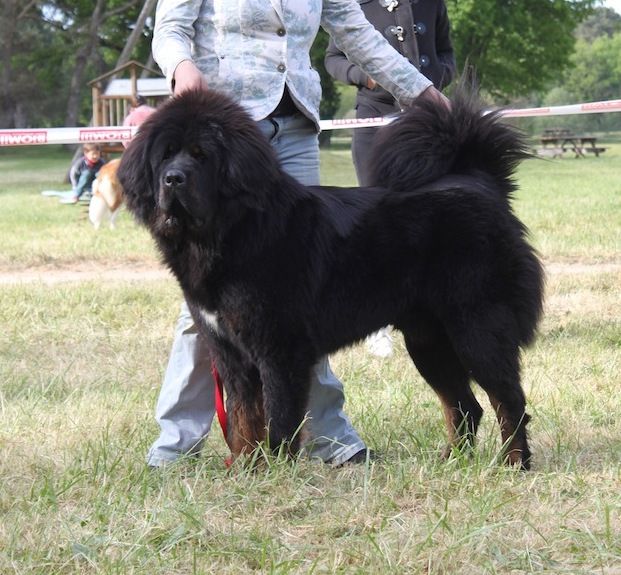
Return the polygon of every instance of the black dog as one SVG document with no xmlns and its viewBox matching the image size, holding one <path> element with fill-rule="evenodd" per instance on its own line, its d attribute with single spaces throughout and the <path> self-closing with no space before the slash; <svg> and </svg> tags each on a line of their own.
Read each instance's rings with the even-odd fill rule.
<svg viewBox="0 0 621 575">
<path fill-rule="evenodd" d="M 520 382 L 520 348 L 532 341 L 542 310 L 543 273 L 539 260 L 525 239 L 526 229 L 511 211 L 512 173 L 527 149 L 517 132 L 500 122 L 497 114 L 483 115 L 477 102 L 464 91 L 453 99 L 451 112 L 421 98 L 398 120 L 383 129 L 377 141 L 375 171 L 378 188 L 305 187 L 283 172 L 271 148 L 249 116 L 229 98 L 214 92 L 192 91 L 172 99 L 144 124 L 124 155 L 119 174 L 130 212 L 151 231 L 166 263 L 176 275 L 203 335 L 209 339 L 213 358 L 225 384 L 230 417 L 228 442 L 234 455 L 249 451 L 265 438 L 275 450 L 284 442 L 292 453 L 299 448 L 298 430 L 306 411 L 311 368 L 320 357 L 358 341 L 388 323 L 402 331 L 408 351 L 418 370 L 439 396 L 443 406 L 451 446 L 473 441 L 483 411 L 469 387 L 472 378 L 486 391 L 498 417 L 507 461 L 528 468 L 530 457 L 526 431 L 525 399 Z"/>
</svg>

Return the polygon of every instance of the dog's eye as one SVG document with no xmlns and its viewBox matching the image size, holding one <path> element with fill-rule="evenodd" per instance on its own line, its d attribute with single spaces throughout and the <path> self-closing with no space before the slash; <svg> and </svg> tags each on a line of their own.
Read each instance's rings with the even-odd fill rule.
<svg viewBox="0 0 621 575">
<path fill-rule="evenodd" d="M 201 160 L 205 158 L 205 155 L 200 147 L 196 146 L 194 146 L 188 151 L 190 151 L 190 155 L 194 158 L 198 160 Z"/>
<path fill-rule="evenodd" d="M 174 146 L 171 144 L 166 147 L 163 157 L 165 160 L 170 158 L 176 154 L 176 150 Z"/>
</svg>

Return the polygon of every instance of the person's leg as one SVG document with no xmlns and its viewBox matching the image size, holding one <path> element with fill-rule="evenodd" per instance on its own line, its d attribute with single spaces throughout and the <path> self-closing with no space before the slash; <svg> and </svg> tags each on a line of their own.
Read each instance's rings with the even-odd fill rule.
<svg viewBox="0 0 621 575">
<path fill-rule="evenodd" d="M 359 128 L 353 130 L 352 139 L 352 157 L 359 186 L 369 186 L 373 184 L 369 169 L 371 163 L 372 143 L 378 128 Z M 368 336 L 365 341 L 365 345 L 369 353 L 384 358 L 391 356 L 393 352 L 393 346 L 390 326 L 387 326 Z M 367 101 L 356 104 L 356 118 L 373 118 L 395 113 L 394 107 L 386 105 L 382 106 Z"/>
<path fill-rule="evenodd" d="M 371 157 L 371 145 L 376 132 L 376 128 L 357 128 L 352 130 L 352 139 L 351 148 L 352 158 L 359 186 L 370 186 L 369 162 Z"/>
<path fill-rule="evenodd" d="M 79 200 L 86 190 L 90 190 L 92 184 L 95 178 L 95 174 L 91 170 L 85 169 L 80 175 L 78 182 L 74 190 L 74 195 L 77 200 Z"/>
<path fill-rule="evenodd" d="M 342 384 L 333 373 L 329 365 L 328 358 L 324 357 L 316 364 L 311 384 L 309 402 L 309 426 L 311 439 L 307 447 L 307 453 L 311 456 L 336 465 L 344 463 L 360 452 L 366 452 L 366 446 L 353 427 L 343 410 L 345 399 Z M 305 185 L 318 185 L 320 181 L 318 140 L 314 125 L 302 115 L 262 121 L 258 124 L 269 139 L 277 154 L 283 168 L 292 176 Z"/>
<path fill-rule="evenodd" d="M 378 129 L 375 127 L 357 128 L 352 130 L 352 144 L 351 146 L 352 158 L 359 186 L 369 186 L 373 185 L 369 168 L 372 160 L 373 141 Z M 384 117 L 392 115 L 398 112 L 398 105 L 374 101 L 366 99 L 359 99 L 356 104 L 356 118 L 369 118 Z"/>
<path fill-rule="evenodd" d="M 211 365 L 186 303 L 183 302 L 177 322 L 171 353 L 156 406 L 156 419 L 160 427 L 160 434 L 149 450 L 147 462 L 150 466 L 157 467 L 175 460 L 181 455 L 198 453 L 211 425 L 215 413 L 214 398 L 215 391 L 211 371 Z"/>
</svg>

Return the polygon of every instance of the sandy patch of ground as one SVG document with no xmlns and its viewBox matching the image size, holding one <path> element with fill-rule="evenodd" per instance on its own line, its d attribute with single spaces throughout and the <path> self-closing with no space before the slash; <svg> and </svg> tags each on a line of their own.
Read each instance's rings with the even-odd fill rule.
<svg viewBox="0 0 621 575">
<path fill-rule="evenodd" d="M 0 270 L 0 285 L 27 283 L 34 283 L 55 284 L 68 282 L 101 281 L 109 282 L 114 281 L 151 281 L 172 278 L 172 274 L 163 266 L 155 264 L 137 263 L 109 264 L 84 262 L 72 264 L 71 267 L 45 266 L 40 266 L 27 269 L 15 270 Z"/>
<path fill-rule="evenodd" d="M 52 266 L 40 266 L 27 269 L 13 270 L 6 270 L 0 269 L 0 285 L 5 284 L 27 283 L 38 282 L 49 284 L 100 280 L 105 281 L 126 281 L 141 280 L 148 281 L 164 279 L 172 277 L 171 273 L 162 265 L 141 262 L 116 264 L 78 262 L 66 267 Z M 593 263 L 576 261 L 578 262 L 545 262 L 546 271 L 548 275 L 566 275 L 612 273 L 621 272 L 621 262 L 611 262 Z"/>
<path fill-rule="evenodd" d="M 578 261 L 576 262 L 545 262 L 544 265 L 547 273 L 551 275 L 591 274 L 612 273 L 621 272 L 621 262 L 601 262 L 591 263 Z"/>
</svg>

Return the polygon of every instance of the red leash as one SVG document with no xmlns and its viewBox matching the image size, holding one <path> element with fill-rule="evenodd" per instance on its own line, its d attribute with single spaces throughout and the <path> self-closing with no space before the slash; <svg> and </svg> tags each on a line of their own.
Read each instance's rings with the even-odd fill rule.
<svg viewBox="0 0 621 575">
<path fill-rule="evenodd" d="M 219 423 L 226 442 L 227 438 L 227 417 L 224 400 L 223 385 L 218 371 L 214 361 L 211 362 L 211 370 L 215 385 L 215 403 L 216 411 Z"/>
<path fill-rule="evenodd" d="M 215 405 L 217 417 L 224 436 L 225 441 L 228 446 L 227 433 L 227 416 L 224 399 L 223 384 L 214 361 L 211 362 L 211 370 L 215 385 Z M 231 465 L 232 461 L 231 457 L 225 458 L 225 464 L 228 468 Z"/>
</svg>

